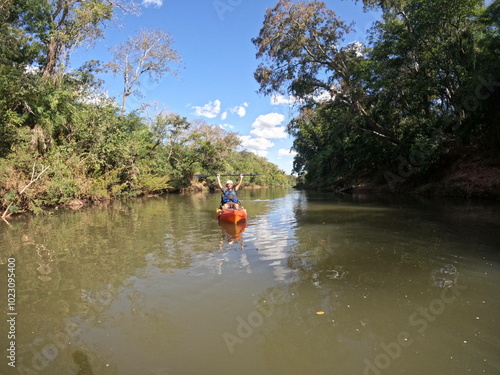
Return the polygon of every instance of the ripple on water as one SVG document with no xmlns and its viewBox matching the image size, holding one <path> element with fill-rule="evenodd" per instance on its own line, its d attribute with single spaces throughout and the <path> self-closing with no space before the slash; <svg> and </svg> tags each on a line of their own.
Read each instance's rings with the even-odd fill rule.
<svg viewBox="0 0 500 375">
<path fill-rule="evenodd" d="M 88 352 L 93 373 L 140 374 L 167 369 L 164 373 L 225 374 L 235 373 L 300 374 L 306 373 L 347 375 L 378 372 L 365 370 L 366 362 L 388 365 L 382 374 L 437 374 L 498 373 L 500 346 L 498 335 L 500 268 L 497 216 L 475 228 L 466 211 L 461 214 L 459 227 L 454 228 L 454 215 L 441 216 L 415 205 L 410 211 L 393 205 L 369 205 L 343 197 L 339 202 L 332 195 L 279 191 L 245 193 L 249 216 L 246 229 L 236 235 L 227 232 L 239 229 L 219 227 L 214 211 L 219 196 L 170 196 L 166 199 L 138 200 L 107 208 L 35 218 L 0 229 L 3 260 L 14 255 L 18 260 L 19 308 L 23 308 L 19 364 L 46 366 L 40 373 L 56 374 L 77 370 L 71 354 L 77 351 Z M 401 332 L 410 332 L 411 346 L 402 348 L 398 359 L 380 356 Z M 466 286 L 454 300 L 449 292 L 458 285 Z M 0 373 L 7 373 L 5 361 L 0 364 Z M 447 303 L 439 303 L 444 290 Z M 479 218 L 491 212 L 481 209 Z"/>
</svg>

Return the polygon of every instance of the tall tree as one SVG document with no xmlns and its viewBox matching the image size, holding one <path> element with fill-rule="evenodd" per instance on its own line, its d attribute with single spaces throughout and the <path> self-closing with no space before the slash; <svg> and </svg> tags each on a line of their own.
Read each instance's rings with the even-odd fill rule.
<svg viewBox="0 0 500 375">
<path fill-rule="evenodd" d="M 390 128 L 382 126 L 370 110 L 369 97 L 366 93 L 363 85 L 364 63 L 364 48 L 360 43 L 344 45 L 344 36 L 354 30 L 343 21 L 321 1 L 301 1 L 295 4 L 289 0 L 279 0 L 275 7 L 267 11 L 262 28 L 258 37 L 252 40 L 258 49 L 257 57 L 264 60 L 256 70 L 255 77 L 260 85 L 260 92 L 267 94 L 278 93 L 287 93 L 299 98 L 308 100 L 323 91 L 327 92 L 333 100 L 344 104 L 352 113 L 353 117 L 360 117 L 362 121 L 351 121 L 352 125 L 375 136 L 385 138 L 396 144 L 400 142 Z"/>
<path fill-rule="evenodd" d="M 382 18 L 373 28 L 370 49 L 358 44 L 344 44 L 344 35 L 352 30 L 320 1 L 301 1 L 279 0 L 274 8 L 268 10 L 259 36 L 252 40 L 258 49 L 257 56 L 262 61 L 255 73 L 261 92 L 289 94 L 302 99 L 300 115 L 289 123 L 288 132 L 296 137 L 293 147 L 298 153 L 295 159 L 295 171 L 308 173 L 307 180 L 312 185 L 326 184 L 330 186 L 349 177 L 353 180 L 369 176 L 374 180 L 388 170 L 399 172 L 401 181 L 430 173 L 451 147 L 457 153 L 460 141 L 476 145 L 499 139 L 498 118 L 498 62 L 499 0 L 494 1 L 485 9 L 483 0 L 362 0 L 366 8 L 382 8 Z M 330 99 L 319 102 L 313 98 L 321 91 L 328 91 Z"/>
<path fill-rule="evenodd" d="M 176 148 L 182 147 L 187 140 L 187 132 L 191 124 L 189 122 L 185 117 L 181 117 L 180 114 L 162 111 L 156 115 L 151 125 L 151 130 L 154 136 L 154 143 L 150 151 L 151 152 L 159 146 L 163 144 L 166 148 L 166 159 L 167 163 L 170 163 L 173 154 Z"/>
<path fill-rule="evenodd" d="M 123 90 L 121 112 L 125 112 L 127 98 L 132 94 L 140 95 L 139 91 L 140 85 L 140 80 L 143 75 L 147 74 L 151 80 L 159 81 L 164 74 L 169 73 L 173 73 L 171 66 L 172 63 L 180 63 L 181 59 L 177 52 L 171 48 L 173 41 L 172 37 L 161 29 L 151 30 L 143 30 L 136 35 L 129 38 L 129 40 L 121 44 L 113 49 L 114 56 L 113 61 L 107 64 L 106 67 L 115 74 L 120 74 L 123 78 Z"/>
<path fill-rule="evenodd" d="M 241 143 L 241 142 L 236 133 L 228 132 L 217 126 L 208 125 L 204 120 L 199 120 L 194 122 L 196 150 L 199 162 L 204 169 L 212 173 L 222 170 L 227 170 L 230 164 L 231 155 Z"/>
<path fill-rule="evenodd" d="M 45 56 L 43 60 L 43 77 L 47 78 L 55 73 L 58 65 L 72 48 L 79 46 L 85 42 L 90 44 L 103 37 L 104 29 L 114 18 L 117 10 L 129 12 L 136 12 L 137 4 L 131 0 L 44 0 L 38 2 L 38 6 L 31 12 L 26 13 L 25 17 L 27 28 L 36 35 L 45 47 Z"/>
<path fill-rule="evenodd" d="M 377 74 L 387 88 L 389 82 L 398 83 L 396 90 L 400 93 L 399 104 L 408 103 L 415 115 L 415 108 L 420 116 L 423 110 L 427 117 L 446 114 L 458 113 L 458 91 L 474 70 L 477 62 L 477 36 L 480 32 L 477 16 L 483 2 L 482 0 L 434 0 L 413 0 L 399 10 L 386 12 L 383 23 L 379 23 L 376 29 L 378 34 L 373 56 L 379 62 Z"/>
</svg>

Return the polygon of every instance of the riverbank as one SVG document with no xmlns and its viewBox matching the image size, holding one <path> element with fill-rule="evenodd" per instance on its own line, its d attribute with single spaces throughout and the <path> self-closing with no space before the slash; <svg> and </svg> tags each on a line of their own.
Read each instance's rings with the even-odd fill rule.
<svg viewBox="0 0 500 375">
<path fill-rule="evenodd" d="M 103 194 L 99 196 L 84 196 L 81 194 L 76 197 L 68 197 L 64 200 L 59 202 L 55 201 L 37 205 L 30 204 L 36 195 L 46 190 L 46 187 L 41 180 L 39 185 L 35 185 L 37 181 L 33 181 L 33 184 L 29 186 L 29 182 L 25 184 L 25 189 L 22 189 L 18 199 L 23 202 L 26 209 L 14 212 L 8 212 L 12 206 L 0 206 L 1 210 L 5 215 L 0 214 L 0 216 L 6 223 L 10 217 L 28 213 L 42 214 L 49 210 L 56 209 L 69 208 L 73 210 L 77 210 L 90 205 L 101 205 L 119 199 L 131 199 L 149 197 L 155 197 L 167 194 L 187 194 L 209 192 L 214 192 L 218 190 L 217 186 L 206 181 L 200 182 L 192 181 L 185 187 L 174 189 L 164 189 L 156 191 L 138 191 L 133 194 Z M 285 176 L 286 183 L 277 185 L 251 184 L 241 186 L 241 190 L 247 190 L 280 187 L 292 187 L 294 179 L 292 176 Z M 45 184 L 48 183 L 46 179 Z M 13 208 L 18 209 L 18 207 Z"/>
<path fill-rule="evenodd" d="M 447 196 L 469 198 L 491 199 L 500 200 L 500 162 L 499 157 L 483 158 L 472 153 L 465 153 L 460 158 L 445 164 L 444 168 L 434 171 L 427 180 L 413 180 L 403 181 L 400 185 L 381 184 L 377 184 L 366 182 L 355 185 L 350 188 L 340 189 L 344 192 L 356 194 L 369 193 L 389 194 L 393 193 L 417 195 L 436 196 Z"/>
<path fill-rule="evenodd" d="M 472 198 L 500 200 L 500 157 L 480 155 L 477 150 L 471 149 L 463 149 L 459 155 L 450 156 L 437 165 L 424 176 L 418 174 L 416 169 L 402 175 L 394 173 L 388 173 L 378 181 L 365 180 L 361 179 L 355 183 L 343 184 L 339 180 L 337 185 L 324 187 L 311 186 L 306 183 L 300 183 L 293 187 L 297 189 L 331 191 L 352 194 L 378 194 L 382 195 L 395 194 L 403 195 L 444 196 L 468 199 Z"/>
</svg>

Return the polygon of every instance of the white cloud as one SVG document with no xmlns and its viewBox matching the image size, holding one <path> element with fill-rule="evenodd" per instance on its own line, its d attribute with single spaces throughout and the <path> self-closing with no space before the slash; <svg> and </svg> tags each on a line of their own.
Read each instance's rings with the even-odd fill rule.
<svg viewBox="0 0 500 375">
<path fill-rule="evenodd" d="M 303 104 L 304 101 L 294 96 L 291 96 L 287 98 L 284 96 L 280 94 L 275 94 L 271 96 L 271 104 L 274 105 L 283 105 L 283 104 L 287 105 L 292 106 L 296 104 Z"/>
<path fill-rule="evenodd" d="M 234 108 L 230 108 L 229 111 L 234 114 L 234 113 L 238 115 L 240 117 L 244 117 L 246 114 L 246 108 L 248 107 L 248 103 L 246 102 L 245 101 L 242 105 L 233 107 Z"/>
<path fill-rule="evenodd" d="M 92 93 L 85 93 L 81 92 L 79 97 L 78 100 L 83 103 L 93 105 L 103 105 L 108 104 L 111 102 L 110 98 L 107 93 L 107 92 L 100 93 L 96 92 Z"/>
<path fill-rule="evenodd" d="M 223 121 L 227 119 L 227 115 L 228 115 L 227 111 L 224 111 L 221 116 L 221 118 Z"/>
<path fill-rule="evenodd" d="M 274 143 L 264 138 L 254 138 L 250 136 L 247 135 L 239 137 L 241 141 L 241 147 L 247 150 L 256 154 L 256 155 L 265 157 L 268 153 L 268 149 L 274 146 Z"/>
<path fill-rule="evenodd" d="M 195 111 L 196 115 L 205 117 L 210 118 L 215 118 L 219 113 L 221 108 L 221 104 L 220 100 L 216 99 L 215 101 L 211 101 L 203 106 L 195 106 L 191 107 L 196 110 Z"/>
<path fill-rule="evenodd" d="M 350 43 L 340 49 L 343 51 L 352 51 L 354 52 L 356 57 L 362 57 L 365 55 L 364 54 L 363 50 L 364 46 L 361 42 L 357 41 Z"/>
<path fill-rule="evenodd" d="M 263 128 L 253 129 L 250 133 L 255 136 L 257 137 L 269 139 L 275 139 L 286 138 L 287 136 L 286 132 L 284 127 L 277 127 L 273 128 Z"/>
<path fill-rule="evenodd" d="M 236 112 L 239 115 L 237 116 L 244 117 L 246 114 L 246 108 L 242 106 L 238 108 Z"/>
<path fill-rule="evenodd" d="M 143 0 L 142 3 L 142 5 L 146 7 L 153 6 L 157 7 L 158 8 L 162 6 L 163 4 L 163 0 Z"/>
<path fill-rule="evenodd" d="M 287 98 L 280 94 L 274 94 L 271 98 L 271 105 L 287 105 L 291 106 L 296 105 L 301 105 L 305 103 L 305 101 L 296 97 L 292 96 Z M 332 96 L 326 90 L 322 90 L 308 97 L 319 103 L 325 102 L 331 100 Z"/>
<path fill-rule="evenodd" d="M 297 155 L 297 152 L 291 150 L 283 149 L 279 149 L 278 151 L 278 155 L 279 157 L 286 156 L 293 156 Z"/>
<path fill-rule="evenodd" d="M 27 75 L 37 75 L 41 70 L 38 66 L 32 65 L 27 65 L 26 67 L 25 65 L 24 74 Z"/>
<path fill-rule="evenodd" d="M 284 115 L 276 113 L 268 113 L 270 114 L 262 115 L 258 116 L 252 125 L 253 130 L 249 133 L 259 138 L 286 138 L 287 136 L 285 131 L 285 127 L 280 126 L 284 119 Z"/>
<path fill-rule="evenodd" d="M 267 113 L 269 114 L 257 116 L 257 118 L 252 125 L 253 128 L 273 128 L 278 125 L 280 125 L 283 121 L 285 117 L 284 115 L 277 113 Z"/>
<path fill-rule="evenodd" d="M 329 101 L 333 99 L 332 95 L 328 92 L 325 90 L 322 91 L 317 93 L 313 96 L 313 100 L 319 103 L 321 103 Z"/>
</svg>

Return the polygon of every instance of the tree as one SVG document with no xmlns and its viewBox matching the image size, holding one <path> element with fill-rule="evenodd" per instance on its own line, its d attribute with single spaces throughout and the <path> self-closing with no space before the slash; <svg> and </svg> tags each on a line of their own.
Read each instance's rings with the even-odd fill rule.
<svg viewBox="0 0 500 375">
<path fill-rule="evenodd" d="M 352 30 L 320 1 L 301 1 L 279 0 L 274 8 L 268 10 L 259 36 L 252 40 L 258 49 L 257 57 L 263 60 L 254 74 L 263 94 L 279 93 L 292 95 L 302 100 L 299 115 L 288 124 L 288 132 L 295 137 L 293 148 L 298 152 L 293 165 L 297 173 L 307 172 L 306 180 L 310 186 L 329 187 L 342 185 L 362 179 L 376 180 L 389 170 L 401 173 L 400 181 L 420 180 L 431 172 L 448 153 L 459 154 L 461 144 L 474 146 L 497 145 L 500 134 L 498 130 L 498 60 L 499 0 L 495 0 L 485 9 L 483 0 L 362 0 L 367 8 L 381 7 L 382 18 L 372 29 L 370 48 L 357 44 L 343 45 L 343 36 Z M 318 101 L 313 97 L 322 91 L 329 92 L 329 100 Z"/>
<path fill-rule="evenodd" d="M 444 0 L 429 1 L 425 0 L 413 0 L 396 12 L 387 12 L 384 17 L 385 21 L 377 26 L 377 42 L 374 48 L 373 57 L 383 63 L 378 65 L 381 69 L 377 73 L 387 87 L 389 82 L 399 81 L 397 90 L 406 96 L 404 102 L 399 98 L 401 105 L 405 102 L 418 109 L 419 115 L 423 110 L 427 117 L 433 116 L 432 112 L 438 115 L 457 113 L 457 92 L 474 70 L 477 60 L 477 39 L 474 35 L 480 33 L 477 22 L 477 13 L 481 7 L 482 0 L 464 0 L 460 1 Z"/>
<path fill-rule="evenodd" d="M 135 12 L 138 5 L 131 0 L 46 0 L 42 1 L 34 0 L 13 0 L 14 6 L 18 13 L 17 26 L 33 37 L 30 44 L 43 46 L 43 52 L 39 56 L 38 63 L 42 69 L 44 79 L 53 76 L 57 69 L 58 64 L 62 63 L 68 57 L 69 51 L 85 43 L 91 44 L 103 36 L 104 28 L 115 19 L 116 10 L 127 12 Z"/>
<path fill-rule="evenodd" d="M 255 73 L 255 77 L 260 85 L 260 93 L 271 94 L 276 91 L 283 94 L 289 93 L 299 98 L 307 98 L 318 90 L 325 90 L 330 92 L 337 80 L 347 73 L 344 68 L 340 47 L 344 35 L 352 31 L 351 27 L 347 25 L 332 11 L 327 9 L 324 3 L 317 1 L 293 3 L 288 0 L 279 0 L 275 7 L 267 11 L 259 37 L 251 39 L 258 49 L 256 56 L 265 60 L 268 64 L 261 63 Z"/>
<path fill-rule="evenodd" d="M 160 145 L 164 145 L 167 150 L 166 160 L 169 164 L 175 149 L 182 146 L 187 140 L 187 132 L 191 125 L 185 117 L 182 117 L 176 113 L 171 113 L 164 111 L 162 111 L 156 115 L 151 126 L 151 130 L 154 136 L 154 143 L 150 151 L 151 152 Z"/>
<path fill-rule="evenodd" d="M 499 109 L 500 97 L 500 63 L 498 57 L 500 53 L 500 0 L 493 0 L 480 14 L 478 18 L 480 28 L 476 35 L 477 40 L 475 69 L 468 81 L 461 89 L 459 101 L 467 111 L 459 133 L 469 142 L 481 145 L 482 150 L 498 156 L 498 146 L 500 142 L 500 113 Z"/>
<path fill-rule="evenodd" d="M 173 73 L 170 64 L 175 63 L 180 63 L 181 59 L 177 52 L 171 48 L 173 42 L 171 36 L 160 29 L 154 30 L 142 30 L 135 36 L 130 37 L 129 40 L 112 49 L 114 56 L 113 61 L 107 64 L 106 67 L 115 74 L 120 74 L 123 78 L 123 90 L 121 111 L 123 115 L 125 111 L 127 98 L 132 94 L 139 94 L 140 82 L 140 78 L 146 73 L 153 81 L 159 81 L 164 74 L 168 72 Z"/>
<path fill-rule="evenodd" d="M 206 124 L 203 120 L 199 120 L 194 126 L 196 150 L 198 161 L 204 170 L 210 173 L 215 173 L 222 170 L 228 170 L 231 164 L 231 157 L 241 142 L 236 133 L 228 132 L 219 127 Z"/>
<path fill-rule="evenodd" d="M 27 67 L 31 66 L 40 54 L 40 45 L 29 42 L 32 38 L 22 27 L 24 13 L 36 7 L 36 3 L 27 0 L 23 3 L 18 0 L 1 0 L 0 5 L 0 49 L 0 157 L 7 155 L 10 151 L 13 144 L 20 138 L 18 130 L 24 123 L 31 110 L 31 104 L 27 97 L 37 88 L 38 80 L 34 74 L 28 74 Z"/>
<path fill-rule="evenodd" d="M 390 128 L 382 126 L 370 110 L 370 98 L 364 90 L 365 61 L 362 44 L 343 45 L 344 35 L 354 30 L 343 21 L 321 1 L 301 1 L 293 4 L 290 0 L 279 0 L 275 7 L 267 11 L 263 26 L 258 37 L 252 40 L 258 49 L 257 58 L 263 59 L 267 64 L 261 63 L 255 73 L 255 79 L 260 83 L 260 92 L 265 94 L 280 93 L 287 93 L 304 100 L 309 100 L 325 90 L 333 100 L 342 103 L 351 111 L 353 118 L 351 125 L 378 137 L 382 137 L 397 145 L 400 141 Z M 362 122 L 355 120 L 354 117 L 360 117 Z"/>
<path fill-rule="evenodd" d="M 402 6 L 408 2 L 408 0 L 362 0 L 362 1 L 364 5 L 365 9 L 372 9 L 381 8 L 384 12 L 392 10 L 397 10 L 401 9 Z"/>
</svg>

